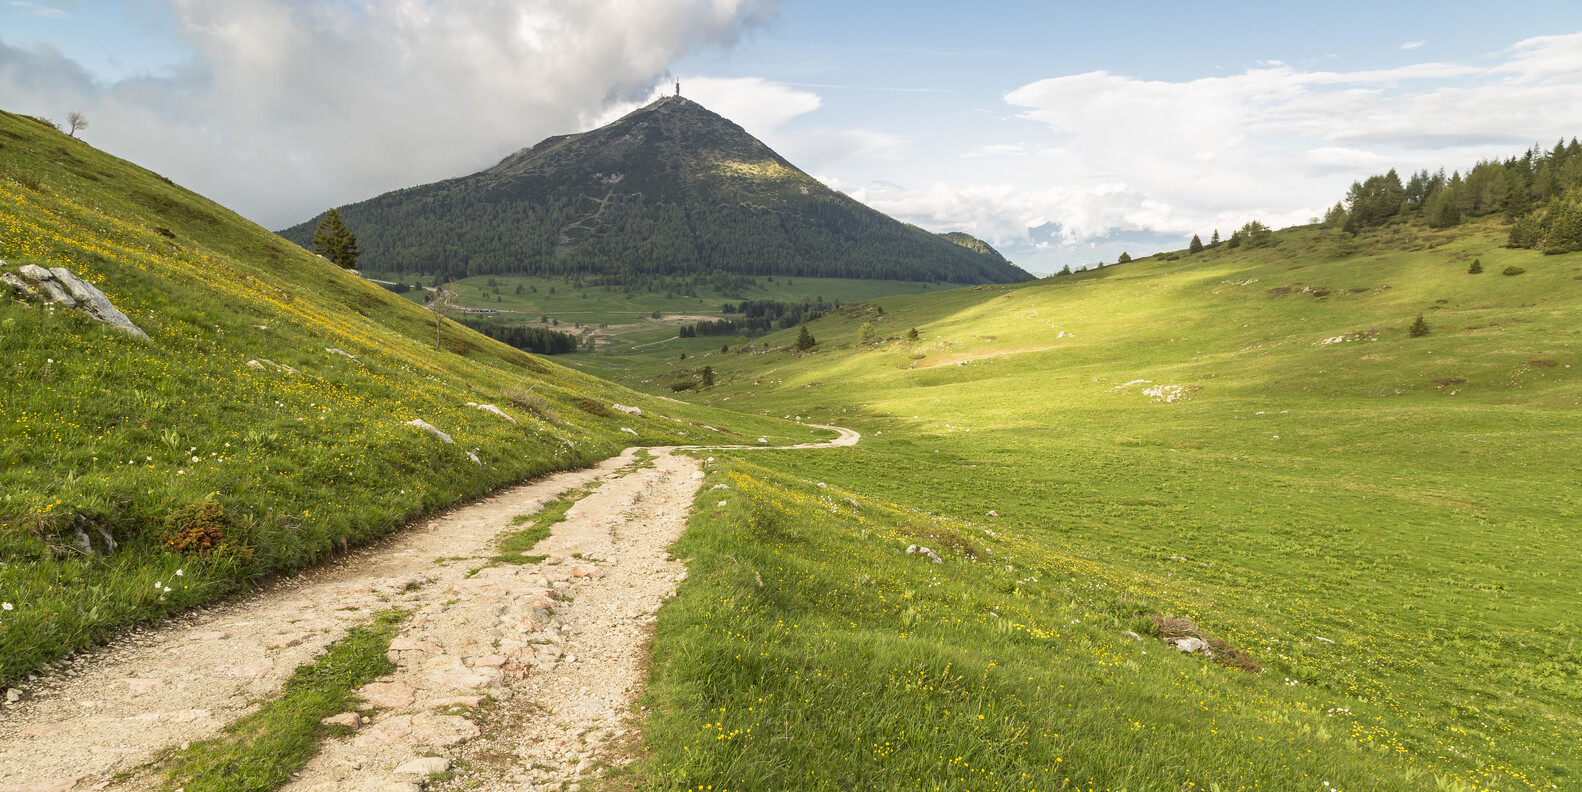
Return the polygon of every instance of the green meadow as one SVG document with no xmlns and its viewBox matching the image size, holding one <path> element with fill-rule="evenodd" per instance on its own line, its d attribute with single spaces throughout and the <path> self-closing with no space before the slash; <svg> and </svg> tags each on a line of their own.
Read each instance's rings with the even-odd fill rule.
<svg viewBox="0 0 1582 792">
<path fill-rule="evenodd" d="M 676 291 L 651 290 L 646 286 L 591 285 L 568 278 L 521 275 L 473 276 L 456 281 L 456 305 L 473 308 L 493 308 L 508 315 L 486 317 L 493 322 L 528 324 L 555 321 L 558 329 L 574 331 L 576 325 L 611 325 L 623 339 L 632 332 L 661 331 L 674 338 L 677 324 L 695 321 L 697 317 L 722 318 L 721 304 L 749 300 L 773 300 L 794 303 L 810 302 L 849 303 L 902 294 L 920 294 L 953 288 L 952 284 L 918 281 L 897 281 L 832 278 L 745 277 L 754 285 L 741 289 L 723 290 L 707 284 L 694 295 Z M 434 287 L 432 276 L 369 270 L 362 274 L 371 280 Z M 401 296 L 420 304 L 424 302 L 426 292 L 415 287 Z M 669 321 L 652 321 L 655 310 Z"/>
<path fill-rule="evenodd" d="M 1487 220 L 1445 232 L 1399 223 L 1357 237 L 1307 226 L 1277 233 L 1271 246 L 1162 256 L 1034 283 L 875 299 L 808 324 L 818 346 L 796 353 L 794 329 L 722 354 L 718 339 L 687 339 L 662 354 L 583 357 L 589 370 L 662 393 L 710 365 L 717 384 L 681 396 L 735 410 L 851 426 L 865 435 L 857 448 L 821 453 L 717 454 L 715 480 L 734 490 L 700 495 L 700 515 L 678 553 L 693 558 L 693 575 L 659 622 L 647 779 L 658 788 L 957 789 L 1570 789 L 1582 781 L 1582 656 L 1577 613 L 1581 603 L 1582 377 L 1578 375 L 1582 257 L 1504 249 L 1506 226 Z M 1185 620 L 1227 649 L 1215 661 L 1181 653 L 1152 634 Z M 903 552 L 912 543 L 936 550 L 940 565 Z M 1429 334 L 1408 332 L 1421 313 Z"/>
</svg>

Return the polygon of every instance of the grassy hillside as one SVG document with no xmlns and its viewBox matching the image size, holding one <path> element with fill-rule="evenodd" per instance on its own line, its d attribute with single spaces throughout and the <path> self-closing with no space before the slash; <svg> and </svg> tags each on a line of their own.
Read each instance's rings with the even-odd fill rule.
<svg viewBox="0 0 1582 792">
<path fill-rule="evenodd" d="M 0 113 L 0 269 L 13 274 L 26 264 L 65 268 L 96 285 L 151 338 L 143 341 L 67 310 L 26 301 L 6 286 L 0 297 L 0 632 L 0 683 L 120 628 L 212 599 L 259 575 L 295 569 L 425 514 L 533 475 L 599 460 L 626 445 L 766 436 L 771 442 L 807 439 L 809 430 L 646 397 L 540 360 L 445 322 L 437 352 L 433 314 L 325 262 L 203 198 L 24 117 Z M 454 437 L 452 445 L 405 423 L 420 418 Z M 641 408 L 641 418 L 611 409 L 614 402 Z M 509 419 L 469 405 L 496 404 Z"/>
<path fill-rule="evenodd" d="M 1507 228 L 1491 219 L 1443 232 L 1400 222 L 1356 236 L 1308 227 L 1276 233 L 1270 245 L 1165 256 L 1022 286 L 995 286 L 873 301 L 808 325 L 820 344 L 808 355 L 786 350 L 795 330 L 769 337 L 770 347 L 724 354 L 697 338 L 680 370 L 673 354 L 628 358 L 622 377 L 657 390 L 710 364 L 719 385 L 688 397 L 741 410 L 843 423 L 865 432 L 863 444 L 842 453 L 758 456 L 721 464 L 717 480 L 733 488 L 722 508 L 714 491 L 686 547 L 695 572 L 660 625 L 650 774 L 667 788 L 714 783 L 716 788 L 1164 789 L 1566 789 L 1582 783 L 1575 736 L 1582 732 L 1582 543 L 1575 526 L 1582 499 L 1582 380 L 1578 379 L 1582 257 L 1503 249 Z M 1187 618 L 1264 670 L 1254 674 L 1121 634 L 1159 631 L 1153 618 Z M 901 553 L 909 543 L 936 549 L 941 566 Z M 1420 312 L 1431 332 L 1416 338 L 1407 331 Z M 860 344 L 862 324 L 872 323 L 878 340 Z"/>
</svg>

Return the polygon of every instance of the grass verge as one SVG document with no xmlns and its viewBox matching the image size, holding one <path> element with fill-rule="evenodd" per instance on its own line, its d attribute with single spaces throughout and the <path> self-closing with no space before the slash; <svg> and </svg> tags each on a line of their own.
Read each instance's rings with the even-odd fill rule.
<svg viewBox="0 0 1582 792">
<path fill-rule="evenodd" d="M 281 787 L 317 753 L 320 740 L 344 728 L 321 725 L 320 719 L 351 710 L 359 701 L 352 691 L 395 668 L 385 656 L 390 643 L 407 613 L 397 609 L 380 613 L 368 627 L 356 627 L 313 663 L 300 667 L 286 683 L 280 696 L 263 704 L 259 710 L 230 724 L 222 737 L 193 744 L 171 757 L 164 788 L 200 792 L 267 792 Z"/>
<path fill-rule="evenodd" d="M 600 482 L 594 482 L 586 487 L 567 490 L 548 502 L 537 513 L 518 515 L 512 519 L 512 525 L 528 524 L 525 528 L 503 535 L 499 542 L 497 554 L 489 559 L 493 563 L 522 564 L 534 564 L 543 560 L 545 556 L 527 554 L 536 544 L 550 535 L 552 526 L 565 520 L 567 513 L 571 507 L 598 487 Z"/>
</svg>

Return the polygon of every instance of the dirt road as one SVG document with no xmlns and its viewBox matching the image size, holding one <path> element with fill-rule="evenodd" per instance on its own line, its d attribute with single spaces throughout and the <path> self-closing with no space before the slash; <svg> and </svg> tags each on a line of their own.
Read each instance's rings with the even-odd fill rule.
<svg viewBox="0 0 1582 792">
<path fill-rule="evenodd" d="M 698 460 L 653 448 L 652 464 L 640 463 L 635 448 L 593 467 L 531 481 L 410 527 L 398 536 L 307 572 L 257 596 L 188 615 L 74 659 L 68 672 L 30 683 L 23 696 L 0 711 L 0 792 L 62 792 L 92 789 L 153 789 L 159 774 L 139 771 L 173 747 L 210 737 L 275 693 L 293 671 L 379 611 L 398 606 L 412 613 L 390 646 L 397 670 L 362 689 L 367 706 L 352 737 L 331 739 L 285 790 L 411 792 L 462 755 L 488 755 L 490 762 L 468 761 L 468 780 L 481 789 L 562 789 L 616 758 L 607 746 L 633 737 L 628 714 L 646 676 L 644 661 L 654 615 L 685 576 L 685 567 L 666 552 L 681 535 L 704 473 Z M 531 514 L 562 492 L 596 485 L 531 552 L 549 557 L 537 565 L 479 567 L 516 515 Z M 834 441 L 793 448 L 829 448 L 855 445 L 858 433 L 828 426 L 842 434 Z"/>
</svg>

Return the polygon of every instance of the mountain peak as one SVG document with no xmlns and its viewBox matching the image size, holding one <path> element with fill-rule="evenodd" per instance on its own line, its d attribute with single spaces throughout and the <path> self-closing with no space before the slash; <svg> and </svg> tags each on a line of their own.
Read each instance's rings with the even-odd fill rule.
<svg viewBox="0 0 1582 792">
<path fill-rule="evenodd" d="M 685 97 L 673 95 L 660 98 L 594 130 L 548 138 L 475 175 L 390 193 L 340 210 L 359 237 L 365 265 L 376 270 L 449 274 L 649 272 L 659 274 L 731 272 L 756 275 L 829 276 L 973 283 L 1019 281 L 1026 274 L 1002 259 L 986 257 L 888 217 L 823 185 L 728 119 Z M 301 243 L 310 238 L 314 220 L 281 233 Z"/>
</svg>

